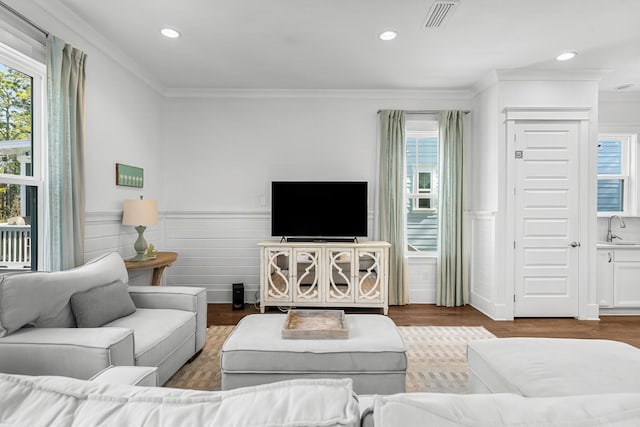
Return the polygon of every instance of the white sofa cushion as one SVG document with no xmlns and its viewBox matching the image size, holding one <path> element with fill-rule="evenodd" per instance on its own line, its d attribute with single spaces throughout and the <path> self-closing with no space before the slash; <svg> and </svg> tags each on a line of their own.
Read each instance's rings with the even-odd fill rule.
<svg viewBox="0 0 640 427">
<path fill-rule="evenodd" d="M 358 405 L 351 388 L 351 380 L 296 380 L 222 392 L 213 392 L 119 385 L 83 381 L 60 377 L 26 377 L 0 374 L 0 393 L 3 403 L 0 407 L 0 420 L 8 425 L 51 426 L 104 426 L 108 425 L 133 427 L 142 426 L 148 427 L 157 426 L 177 427 L 184 426 L 280 426 L 284 427 L 305 426 L 359 426 Z"/>
<path fill-rule="evenodd" d="M 95 259 L 82 266 L 69 270 L 57 272 L 33 272 L 0 276 L 0 337 L 13 333 L 26 325 L 32 325 L 38 327 L 55 327 L 64 328 L 75 327 L 76 323 L 70 305 L 69 301 L 72 294 L 117 281 L 128 282 L 128 274 L 121 256 L 114 252 Z"/>
<path fill-rule="evenodd" d="M 112 327 L 133 329 L 135 347 L 134 351 L 135 357 L 135 364 L 139 366 L 159 366 L 167 356 L 195 334 L 195 313 L 186 311 L 167 309 L 138 309 L 133 314 L 115 320 L 104 325 L 107 329 Z M 195 345 L 193 351 L 195 352 Z"/>
<path fill-rule="evenodd" d="M 622 394 L 570 396 L 547 398 L 528 398 L 511 394 L 464 395 L 425 393 L 413 393 L 388 396 L 375 396 L 372 425 L 370 417 L 365 416 L 362 425 L 366 427 L 373 425 L 377 427 L 402 427 L 425 426 L 452 427 L 489 426 L 493 427 L 508 426 L 519 427 L 523 426 L 554 427 L 578 426 L 582 427 L 605 426 L 609 427 L 636 426 L 640 425 L 640 394 Z"/>
<path fill-rule="evenodd" d="M 495 393 L 514 393 L 529 397 L 564 396 L 583 394 L 614 393 L 640 393 L 640 349 L 621 342 L 605 340 L 538 338 L 501 338 L 473 341 L 467 346 L 467 358 L 471 378 L 482 383 L 482 389 Z"/>
<path fill-rule="evenodd" d="M 84 379 L 89 378 L 102 369 L 110 365 L 134 365 L 134 344 L 133 333 L 130 329 L 116 328 L 22 328 L 22 329 L 0 340 L 0 372 L 19 374 L 42 375 L 58 375 Z"/>
</svg>

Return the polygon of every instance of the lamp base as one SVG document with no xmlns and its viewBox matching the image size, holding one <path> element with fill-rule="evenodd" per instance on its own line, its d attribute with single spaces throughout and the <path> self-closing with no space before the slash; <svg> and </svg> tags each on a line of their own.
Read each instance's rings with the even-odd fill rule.
<svg viewBox="0 0 640 427">
<path fill-rule="evenodd" d="M 146 226 L 141 225 L 134 228 L 137 231 L 138 235 L 137 239 L 134 245 L 134 249 L 137 255 L 127 261 L 132 261 L 136 262 L 149 260 L 153 258 L 146 255 L 146 252 L 148 245 L 144 238 L 143 234 L 146 229 Z"/>
</svg>

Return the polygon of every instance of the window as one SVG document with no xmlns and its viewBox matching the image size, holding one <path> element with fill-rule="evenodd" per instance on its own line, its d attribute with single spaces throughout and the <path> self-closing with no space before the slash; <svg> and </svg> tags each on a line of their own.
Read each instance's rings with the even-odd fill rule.
<svg viewBox="0 0 640 427">
<path fill-rule="evenodd" d="M 5 46 L 0 43 L 0 270 L 13 270 L 36 269 L 38 257 L 38 224 L 40 220 L 39 197 L 42 187 L 41 160 L 43 107 L 45 66 Z"/>
<path fill-rule="evenodd" d="M 631 189 L 633 183 L 629 172 L 636 169 L 629 166 L 633 158 L 632 153 L 635 153 L 635 135 L 627 134 L 610 134 L 608 135 L 599 135 L 598 139 L 597 184 L 597 213 L 632 215 L 634 199 Z"/>
<path fill-rule="evenodd" d="M 410 252 L 428 252 L 437 250 L 438 204 L 438 134 L 436 121 L 407 121 L 406 140 L 406 181 L 407 209 L 407 234 L 408 248 Z"/>
</svg>

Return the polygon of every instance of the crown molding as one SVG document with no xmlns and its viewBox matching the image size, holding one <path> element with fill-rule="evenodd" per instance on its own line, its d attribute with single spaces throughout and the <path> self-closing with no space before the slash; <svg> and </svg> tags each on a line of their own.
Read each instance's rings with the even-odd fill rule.
<svg viewBox="0 0 640 427">
<path fill-rule="evenodd" d="M 472 93 L 468 90 L 402 89 L 382 89 L 378 90 L 372 89 L 246 89 L 204 88 L 169 88 L 164 91 L 164 96 L 171 98 L 254 98 L 323 98 L 346 99 L 405 99 L 452 100 L 469 101 Z"/>
<path fill-rule="evenodd" d="M 22 0 L 4 0 L 8 4 L 46 30 L 55 35 L 56 31 L 51 28 L 52 24 L 61 25 L 70 31 L 79 39 L 84 41 L 97 49 L 112 59 L 123 68 L 146 84 L 157 93 L 162 94 L 165 88 L 161 82 L 147 70 L 141 66 L 132 58 L 98 32 L 74 12 L 57 0 L 34 0 L 26 2 Z"/>
</svg>

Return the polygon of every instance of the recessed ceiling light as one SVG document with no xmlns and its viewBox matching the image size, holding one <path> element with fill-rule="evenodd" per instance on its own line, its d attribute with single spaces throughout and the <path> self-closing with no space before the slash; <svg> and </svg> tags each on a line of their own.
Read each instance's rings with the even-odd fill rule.
<svg viewBox="0 0 640 427">
<path fill-rule="evenodd" d="M 569 60 L 575 57 L 578 54 L 575 52 L 565 52 L 556 57 L 557 60 L 560 61 L 564 61 Z"/>
<path fill-rule="evenodd" d="M 398 34 L 396 31 L 391 30 L 387 30 L 379 34 L 379 38 L 384 41 L 388 41 L 392 40 L 396 38 Z"/>
<path fill-rule="evenodd" d="M 161 30 L 161 34 L 166 37 L 169 38 L 177 38 L 181 36 L 181 34 L 177 31 L 171 28 L 164 28 Z"/>
</svg>

